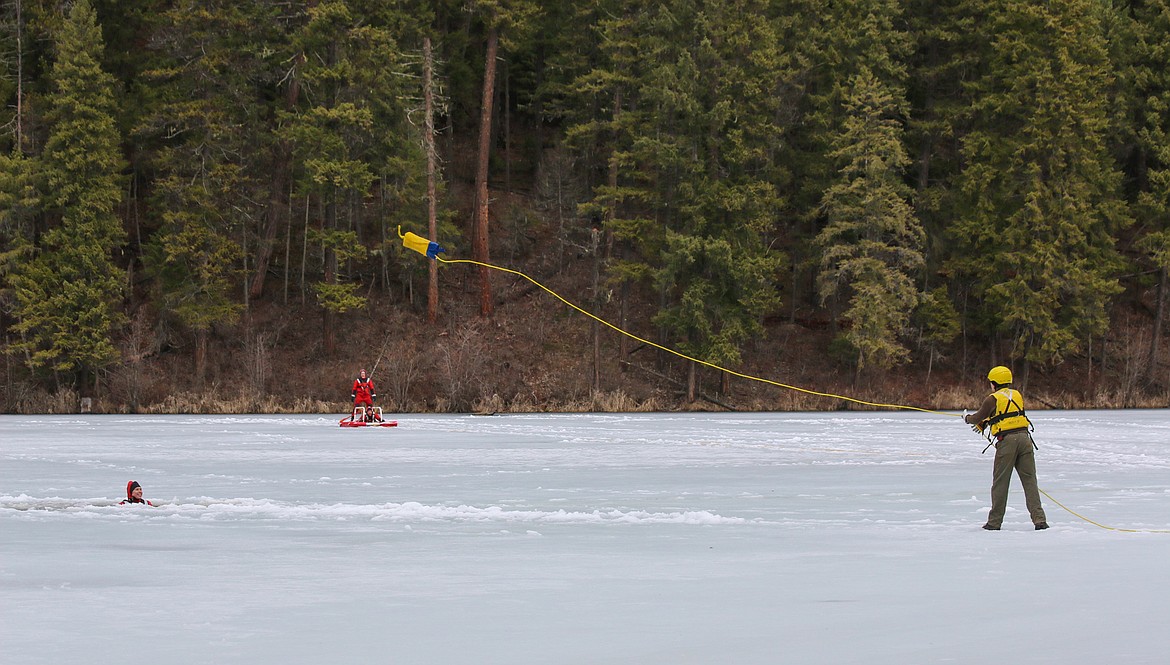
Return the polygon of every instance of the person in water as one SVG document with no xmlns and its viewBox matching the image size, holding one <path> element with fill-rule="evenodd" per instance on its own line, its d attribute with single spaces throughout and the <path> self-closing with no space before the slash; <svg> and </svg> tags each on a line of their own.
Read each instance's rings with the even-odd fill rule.
<svg viewBox="0 0 1170 665">
<path fill-rule="evenodd" d="M 140 484 L 136 481 L 132 480 L 127 483 L 126 491 L 127 495 L 126 499 L 122 500 L 119 505 L 132 504 L 143 504 L 153 506 L 154 504 L 149 501 L 143 499 L 143 491 Z"/>
</svg>

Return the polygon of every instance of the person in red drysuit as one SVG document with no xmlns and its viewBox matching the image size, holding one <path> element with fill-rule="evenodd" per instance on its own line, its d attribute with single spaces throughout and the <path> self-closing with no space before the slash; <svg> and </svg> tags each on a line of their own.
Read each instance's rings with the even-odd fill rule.
<svg viewBox="0 0 1170 665">
<path fill-rule="evenodd" d="M 357 410 L 359 406 L 365 407 L 365 420 L 369 421 L 377 419 L 373 409 L 373 399 L 377 396 L 372 378 L 368 377 L 364 367 L 360 372 L 359 377 L 354 381 L 351 394 L 354 401 L 353 406 L 354 417 L 356 418 Z"/>
<path fill-rule="evenodd" d="M 141 504 L 153 506 L 154 504 L 142 498 L 143 491 L 140 485 L 137 481 L 132 480 L 127 483 L 126 494 L 127 492 L 127 498 L 121 501 L 119 505 L 132 504 Z"/>
</svg>

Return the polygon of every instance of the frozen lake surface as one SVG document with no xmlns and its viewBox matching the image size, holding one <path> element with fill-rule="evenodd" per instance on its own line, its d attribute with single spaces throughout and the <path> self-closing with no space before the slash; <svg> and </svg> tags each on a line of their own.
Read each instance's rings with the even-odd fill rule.
<svg viewBox="0 0 1170 665">
<path fill-rule="evenodd" d="M 970 664 L 1166 664 L 1170 649 L 1170 411 L 1035 411 L 1039 481 L 1051 530 L 1034 532 L 1015 479 L 1003 531 L 985 532 L 993 452 L 957 418 L 921 413 L 404 416 L 398 428 L 342 429 L 334 418 L 313 416 L 0 416 L 0 664 L 359 664 Z M 154 507 L 117 506 L 130 479 L 140 481 Z"/>
</svg>

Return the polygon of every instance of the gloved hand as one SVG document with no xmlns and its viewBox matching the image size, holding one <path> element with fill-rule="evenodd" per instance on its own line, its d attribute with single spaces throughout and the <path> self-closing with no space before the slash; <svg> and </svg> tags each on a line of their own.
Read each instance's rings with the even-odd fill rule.
<svg viewBox="0 0 1170 665">
<path fill-rule="evenodd" d="M 975 424 L 971 424 L 971 429 L 976 433 L 981 434 L 983 433 L 983 429 L 982 425 L 978 423 L 973 423 Z"/>
</svg>

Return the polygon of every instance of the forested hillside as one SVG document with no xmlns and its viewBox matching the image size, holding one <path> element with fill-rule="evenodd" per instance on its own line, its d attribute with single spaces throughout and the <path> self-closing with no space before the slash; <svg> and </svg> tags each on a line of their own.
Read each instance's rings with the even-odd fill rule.
<svg viewBox="0 0 1170 665">
<path fill-rule="evenodd" d="M 4 411 L 68 411 L 85 396 L 103 411 L 330 410 L 345 402 L 358 367 L 374 369 L 384 407 L 397 410 L 836 408 L 841 404 L 732 376 L 711 367 L 881 401 L 960 409 L 979 396 L 987 367 L 1004 363 L 1048 406 L 1168 406 L 1170 363 L 1164 332 L 1170 258 L 1170 0 L 843 0 L 704 0 L 538 2 L 534 0 L 5 0 L 0 21 L 0 313 Z M 521 271 L 617 327 L 708 364 L 686 361 L 592 322 L 516 274 L 468 264 L 442 264 L 404 248 L 398 234 L 409 231 L 442 244 L 445 255 Z"/>
</svg>

